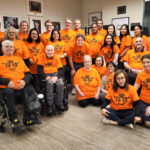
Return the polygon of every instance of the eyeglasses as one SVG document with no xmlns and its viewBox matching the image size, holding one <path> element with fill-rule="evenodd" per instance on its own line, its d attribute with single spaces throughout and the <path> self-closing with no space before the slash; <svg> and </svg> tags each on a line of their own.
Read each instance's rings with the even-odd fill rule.
<svg viewBox="0 0 150 150">
<path fill-rule="evenodd" d="M 7 32 L 10 34 L 15 34 L 17 32 Z"/>
<path fill-rule="evenodd" d="M 150 64 L 150 62 L 142 62 L 143 65 L 148 64 Z"/>
<path fill-rule="evenodd" d="M 120 80 L 118 81 L 123 80 L 126 78 L 124 77 L 119 77 L 121 78 L 116 78 L 116 80 Z"/>
<path fill-rule="evenodd" d="M 91 61 L 84 61 L 84 63 L 91 63 Z"/>
</svg>

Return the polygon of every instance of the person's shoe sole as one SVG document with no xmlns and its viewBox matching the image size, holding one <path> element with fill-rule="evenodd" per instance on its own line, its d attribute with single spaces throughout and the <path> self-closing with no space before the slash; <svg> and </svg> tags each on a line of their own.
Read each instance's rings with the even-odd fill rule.
<svg viewBox="0 0 150 150">
<path fill-rule="evenodd" d="M 134 128 L 133 124 L 129 123 L 131 124 L 126 124 L 127 127 L 131 129 L 135 129 Z"/>
<path fill-rule="evenodd" d="M 103 123 L 108 124 L 112 124 L 112 121 L 106 118 L 103 118 L 102 121 Z"/>
</svg>

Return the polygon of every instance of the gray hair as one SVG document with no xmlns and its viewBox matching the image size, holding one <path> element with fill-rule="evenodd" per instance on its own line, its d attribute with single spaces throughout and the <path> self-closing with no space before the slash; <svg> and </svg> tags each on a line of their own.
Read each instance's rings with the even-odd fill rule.
<svg viewBox="0 0 150 150">
<path fill-rule="evenodd" d="M 79 21 L 81 24 L 81 20 L 80 19 L 76 19 L 75 18 L 74 23 L 77 21 Z"/>
<path fill-rule="evenodd" d="M 85 62 L 86 59 L 90 59 L 92 62 L 92 59 L 90 55 L 85 55 L 83 59 Z"/>
<path fill-rule="evenodd" d="M 5 32 L 5 40 L 9 40 L 8 33 L 10 29 L 13 29 L 16 35 L 16 39 L 18 39 L 18 35 L 17 30 L 13 27 L 8 27 Z"/>
<path fill-rule="evenodd" d="M 50 45 L 48 45 L 45 47 L 45 51 L 47 48 L 52 48 L 54 51 L 54 46 Z"/>
<path fill-rule="evenodd" d="M 13 42 L 9 40 L 5 40 L 2 42 L 2 46 L 3 48 L 6 44 L 10 44 L 14 46 Z"/>
</svg>

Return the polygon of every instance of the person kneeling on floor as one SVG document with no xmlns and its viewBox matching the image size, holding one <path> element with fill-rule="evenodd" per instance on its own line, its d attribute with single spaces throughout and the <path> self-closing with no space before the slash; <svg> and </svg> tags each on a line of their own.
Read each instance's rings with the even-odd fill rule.
<svg viewBox="0 0 150 150">
<path fill-rule="evenodd" d="M 41 78 L 45 80 L 46 80 L 46 91 L 47 107 L 47 116 L 51 116 L 52 115 L 54 110 L 53 109 L 53 104 L 55 103 L 56 110 L 60 111 L 60 112 L 64 111 L 63 101 L 64 93 L 64 85 L 62 77 L 63 77 L 63 68 L 59 56 L 55 55 L 54 52 L 54 47 L 51 45 L 47 45 L 45 49 L 45 54 L 43 54 L 39 57 L 38 62 L 38 72 Z M 54 86 L 56 89 L 56 100 L 54 97 Z"/>
<path fill-rule="evenodd" d="M 120 69 L 115 72 L 114 79 L 113 87 L 109 89 L 109 90 L 106 96 L 105 95 L 105 100 L 101 107 L 101 111 L 102 115 L 106 117 L 102 121 L 107 124 L 117 125 L 121 126 L 125 125 L 132 129 L 133 129 L 133 123 L 137 123 L 140 119 L 141 121 L 140 114 L 140 103 L 139 98 L 137 94 L 136 89 L 132 86 L 128 84 L 128 78 L 126 72 L 123 70 Z M 110 108 L 106 108 L 106 107 L 110 102 Z M 133 106 L 135 106 L 135 114 L 134 116 Z"/>
<path fill-rule="evenodd" d="M 17 113 L 15 105 L 16 97 L 17 94 L 19 99 L 19 100 L 23 100 L 24 109 L 24 113 L 23 120 L 24 125 L 31 125 L 36 124 L 36 120 L 35 118 L 31 118 L 30 114 L 27 109 L 26 100 L 26 96 L 24 95 L 27 95 L 26 91 L 27 86 L 25 85 L 29 84 L 32 75 L 22 59 L 18 56 L 14 56 L 14 46 L 12 41 L 7 40 L 2 42 L 2 50 L 4 55 L 0 57 L 0 93 L 4 95 L 5 99 L 4 98 L 7 108 L 8 106 L 9 120 L 11 121 L 11 125 L 14 130 L 20 129 L 21 127 L 20 122 L 17 117 Z"/>
</svg>

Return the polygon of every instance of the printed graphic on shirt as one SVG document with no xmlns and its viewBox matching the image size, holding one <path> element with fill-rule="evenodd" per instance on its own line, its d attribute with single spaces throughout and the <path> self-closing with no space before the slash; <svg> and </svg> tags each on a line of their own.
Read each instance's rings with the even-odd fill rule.
<svg viewBox="0 0 150 150">
<path fill-rule="evenodd" d="M 81 78 L 83 81 L 85 85 L 90 85 L 90 84 L 94 78 L 89 76 L 90 75 L 84 75 L 86 76 L 81 76 Z"/>
<path fill-rule="evenodd" d="M 137 56 L 133 56 L 131 57 L 135 60 L 133 61 L 140 62 L 141 62 L 141 59 L 142 55 L 135 55 Z"/>
<path fill-rule="evenodd" d="M 65 37 L 64 35 L 62 39 L 66 42 L 70 41 L 71 40 L 71 36 L 67 35 L 65 35 Z"/>
<path fill-rule="evenodd" d="M 78 50 L 78 51 L 73 53 L 73 57 L 77 57 L 78 59 L 83 58 L 83 57 L 85 53 L 86 52 L 82 52 L 82 50 Z"/>
<path fill-rule="evenodd" d="M 142 86 L 146 87 L 147 90 L 150 90 L 150 78 L 146 79 L 146 81 L 140 81 L 142 82 Z"/>
<path fill-rule="evenodd" d="M 5 63 L 2 63 L 2 65 L 3 65 L 7 68 L 9 68 L 9 71 L 15 71 L 17 66 L 18 66 L 19 62 L 15 62 L 14 60 L 9 60 Z"/>
<path fill-rule="evenodd" d="M 115 102 L 119 105 L 124 105 L 129 99 L 129 95 L 128 97 L 124 96 L 126 95 L 122 93 L 122 94 L 117 95 L 119 96 L 114 96 Z"/>
<path fill-rule="evenodd" d="M 91 38 L 93 39 L 89 39 L 91 46 L 93 46 L 97 44 L 99 40 L 95 38 Z"/>
<path fill-rule="evenodd" d="M 107 80 L 106 85 L 108 90 L 113 84 L 113 79 L 108 79 L 110 80 Z"/>
<path fill-rule="evenodd" d="M 60 53 L 63 47 L 63 45 L 56 44 L 54 47 L 55 51 L 58 53 Z"/>
<path fill-rule="evenodd" d="M 40 49 L 34 46 L 35 47 L 29 48 L 29 50 L 32 54 L 33 56 L 37 56 L 40 50 Z"/>
</svg>

